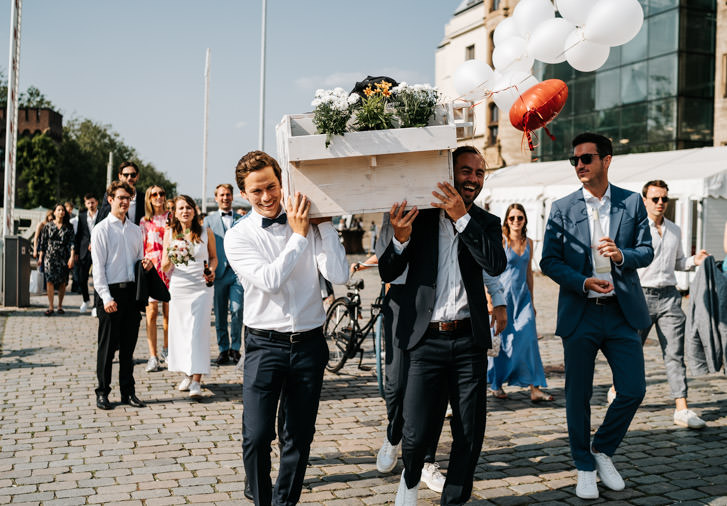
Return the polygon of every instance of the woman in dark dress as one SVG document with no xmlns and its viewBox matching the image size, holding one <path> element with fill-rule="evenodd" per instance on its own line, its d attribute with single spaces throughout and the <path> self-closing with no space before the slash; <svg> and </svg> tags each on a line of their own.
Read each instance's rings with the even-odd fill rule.
<svg viewBox="0 0 727 506">
<path fill-rule="evenodd" d="M 73 227 L 70 223 L 70 217 L 62 204 L 58 203 L 53 207 L 53 220 L 45 225 L 42 230 L 39 243 L 39 253 L 38 262 L 43 264 L 46 281 L 49 307 L 45 314 L 50 317 L 54 312 L 54 293 L 56 286 L 58 290 L 58 314 L 65 314 L 62 305 L 69 274 L 69 270 L 73 267 L 74 259 L 73 251 L 74 237 Z"/>
</svg>

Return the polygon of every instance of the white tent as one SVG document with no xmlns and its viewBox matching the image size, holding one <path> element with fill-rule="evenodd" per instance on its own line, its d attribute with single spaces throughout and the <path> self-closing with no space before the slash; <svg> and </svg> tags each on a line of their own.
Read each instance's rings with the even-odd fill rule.
<svg viewBox="0 0 727 506">
<path fill-rule="evenodd" d="M 618 186 L 640 193 L 644 183 L 650 180 L 661 179 L 668 183 L 675 221 L 681 228 L 683 245 L 686 255 L 696 249 L 704 248 L 718 260 L 723 258 L 723 234 L 727 217 L 727 147 L 707 147 L 682 150 L 621 155 L 615 155 L 609 169 L 609 181 Z M 580 187 L 573 168 L 567 160 L 513 165 L 499 170 L 489 176 L 478 199 L 478 205 L 489 207 L 490 211 L 502 218 L 509 203 L 518 202 L 524 206 L 528 215 L 528 235 L 535 240 L 535 269 L 540 258 L 543 234 L 552 202 L 574 191 Z M 686 280 L 683 276 L 680 280 L 680 287 L 685 288 Z"/>
</svg>

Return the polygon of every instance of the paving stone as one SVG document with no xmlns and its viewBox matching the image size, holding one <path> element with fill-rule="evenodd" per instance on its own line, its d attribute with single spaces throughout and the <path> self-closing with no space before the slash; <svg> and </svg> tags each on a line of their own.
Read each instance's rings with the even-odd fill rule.
<svg viewBox="0 0 727 506">
<path fill-rule="evenodd" d="M 97 320 L 70 309 L 65 317 L 48 319 L 42 315 L 43 297 L 33 297 L 31 308 L 0 312 L 0 355 L 0 505 L 24 500 L 45 505 L 110 504 L 250 504 L 242 496 L 244 473 L 241 444 L 241 376 L 233 366 L 213 366 L 203 381 L 211 396 L 196 404 L 174 389 L 180 374 L 166 371 L 146 373 L 142 369 L 147 355 L 144 321 L 137 346 L 135 373 L 137 392 L 150 405 L 142 410 L 119 405 L 107 413 L 94 408 L 95 348 Z M 613 461 L 627 481 L 627 489 L 618 493 L 601 488 L 601 499 L 592 503 L 634 504 L 703 503 L 727 505 L 727 457 L 724 453 L 724 435 L 727 424 L 727 377 L 718 374 L 689 379 L 690 404 L 709 421 L 705 431 L 676 428 L 660 348 L 652 336 L 644 347 L 648 387 L 646 397 Z M 540 350 L 554 402 L 533 407 L 526 388 L 508 387 L 509 401 L 488 400 L 487 431 L 475 476 L 471 504 L 583 504 L 575 495 L 575 476 L 566 433 L 562 343 L 554 334 L 557 288 L 549 279 L 535 275 Z M 385 435 L 385 405 L 378 395 L 374 371 L 360 371 L 353 360 L 337 375 L 326 373 L 313 445 L 300 503 L 325 505 L 392 504 L 398 486 L 401 462 L 392 474 L 382 475 L 375 471 L 375 456 Z M 592 417 L 594 430 L 605 414 L 605 396 L 612 379 L 606 361 L 599 355 L 595 372 Z M 445 423 L 437 452 L 437 460 L 446 474 L 451 436 L 449 423 Z M 364 304 L 370 304 L 378 293 L 376 270 L 363 271 L 365 277 Z M 439 504 L 439 495 L 422 486 L 419 505 Z M 111 400 L 118 403 L 118 363 L 114 364 Z M 276 440 L 272 444 L 273 480 L 277 475 L 279 457 Z M 370 343 L 366 343 L 364 365 L 375 365 Z M 80 305 L 79 295 L 68 295 L 68 308 Z M 44 342 L 48 335 L 59 337 L 43 348 L 28 343 Z M 217 356 L 216 344 L 212 338 L 209 358 Z"/>
</svg>

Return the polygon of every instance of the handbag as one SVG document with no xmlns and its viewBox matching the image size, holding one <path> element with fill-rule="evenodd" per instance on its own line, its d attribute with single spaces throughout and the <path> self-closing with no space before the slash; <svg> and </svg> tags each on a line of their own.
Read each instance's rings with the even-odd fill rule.
<svg viewBox="0 0 727 506">
<path fill-rule="evenodd" d="M 43 287 L 43 274 L 38 270 L 32 270 L 30 274 L 29 289 L 29 293 L 33 294 L 37 294 L 42 293 Z"/>
<path fill-rule="evenodd" d="M 501 339 L 500 335 L 494 335 L 494 332 L 491 336 L 492 346 L 487 352 L 487 356 L 492 357 L 496 357 L 499 355 L 501 347 Z"/>
</svg>

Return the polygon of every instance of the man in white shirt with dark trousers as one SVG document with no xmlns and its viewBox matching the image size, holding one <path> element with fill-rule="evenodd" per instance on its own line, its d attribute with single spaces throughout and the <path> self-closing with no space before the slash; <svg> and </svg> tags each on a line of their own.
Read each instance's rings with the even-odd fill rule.
<svg viewBox="0 0 727 506">
<path fill-rule="evenodd" d="M 95 391 L 97 407 L 105 410 L 114 409 L 109 399 L 112 365 L 115 350 L 119 349 L 119 382 L 121 394 L 121 403 L 137 407 L 146 406 L 135 394 L 133 371 L 133 354 L 137 341 L 141 317 L 136 302 L 135 263 L 141 259 L 144 269 L 148 271 L 153 265 L 150 259 L 143 258 L 143 231 L 126 216 L 134 188 L 125 182 L 113 181 L 107 190 L 107 199 L 110 205 L 110 212 L 107 218 L 94 226 L 91 236 L 91 251 L 94 268 L 94 288 L 98 296 L 97 314 L 99 319 L 97 363 L 98 386 Z"/>
<path fill-rule="evenodd" d="M 253 151 L 242 157 L 236 166 L 236 180 L 242 196 L 250 202 L 252 209 L 248 218 L 239 221 L 225 236 L 225 252 L 244 289 L 245 348 L 243 390 L 243 458 L 247 479 L 256 505 L 290 505 L 298 503 L 313 437 L 325 365 L 329 357 L 322 330 L 325 318 L 320 291 L 318 272 L 334 284 L 344 284 L 348 279 L 348 265 L 343 248 L 329 218 L 309 219 L 310 200 L 298 193 L 290 196 L 284 209 L 281 184 L 281 170 L 276 160 L 262 151 Z M 279 436 L 281 448 L 278 478 L 274 490 L 271 483 L 271 443 L 275 437 L 275 418 L 279 403 L 283 421 Z"/>
<path fill-rule="evenodd" d="M 656 332 L 661 347 L 671 394 L 675 401 L 674 424 L 693 429 L 701 429 L 707 425 L 694 411 L 687 407 L 687 387 L 685 357 L 685 327 L 686 317 L 681 307 L 682 296 L 677 289 L 675 271 L 689 271 L 700 265 L 708 255 L 707 251 L 701 250 L 695 255 L 688 257 L 684 255 L 681 243 L 681 231 L 679 227 L 664 216 L 669 203 L 668 186 L 663 180 L 654 180 L 646 183 L 642 190 L 642 198 L 647 211 L 654 252 L 654 259 L 648 266 L 637 270 L 645 296 L 651 320 L 649 327 L 638 330 L 644 344 L 652 327 L 656 325 Z M 616 394 L 613 386 L 608 395 L 610 401 Z"/>
</svg>

